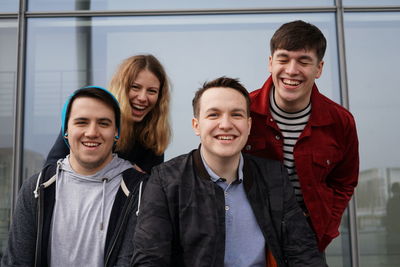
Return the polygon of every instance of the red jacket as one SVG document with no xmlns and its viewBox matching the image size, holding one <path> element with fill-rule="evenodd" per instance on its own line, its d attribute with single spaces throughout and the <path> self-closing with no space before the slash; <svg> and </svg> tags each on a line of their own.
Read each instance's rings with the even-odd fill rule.
<svg viewBox="0 0 400 267">
<path fill-rule="evenodd" d="M 300 182 L 305 204 L 309 212 L 312 225 L 317 237 L 319 248 L 322 252 L 334 237 L 339 235 L 338 229 L 340 225 L 342 215 L 352 195 L 358 180 L 359 167 L 358 141 L 355 122 L 350 112 L 321 94 L 314 83 L 311 97 L 312 109 L 310 119 L 299 138 L 294 148 L 294 155 L 297 172 Z M 271 76 L 265 83 L 262 88 L 251 93 L 251 107 L 252 127 L 248 142 L 245 148 L 245 152 L 258 156 L 283 161 L 283 137 L 277 125 L 271 115 L 269 105 L 269 92 L 273 84 Z"/>
</svg>

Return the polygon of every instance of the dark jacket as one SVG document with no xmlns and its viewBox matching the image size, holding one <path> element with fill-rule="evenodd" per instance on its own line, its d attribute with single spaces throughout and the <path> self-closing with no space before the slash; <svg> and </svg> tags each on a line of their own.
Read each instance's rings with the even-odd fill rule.
<svg viewBox="0 0 400 267">
<path fill-rule="evenodd" d="M 134 241 L 135 250 L 132 265 L 141 267 L 150 266 L 184 266 L 195 267 L 204 266 L 211 267 L 224 265 L 225 235 L 225 209 L 224 190 L 211 180 L 202 162 L 199 150 L 194 150 L 189 154 L 180 156 L 154 168 L 143 196 L 140 215 L 138 219 Z M 279 162 L 258 158 L 248 155 L 244 155 L 244 186 L 250 204 L 266 241 L 266 245 L 279 266 L 325 266 L 323 259 L 318 251 L 315 237 L 295 199 L 294 193 L 284 168 Z"/>
<path fill-rule="evenodd" d="M 117 152 L 119 157 L 129 161 L 133 164 L 138 165 L 141 169 L 147 173 L 151 172 L 152 167 L 156 166 L 164 161 L 164 154 L 160 155 L 156 155 L 153 150 L 150 149 L 137 142 L 135 142 L 134 146 L 127 152 Z M 64 158 L 70 153 L 69 149 L 63 139 L 61 131 L 56 140 L 47 157 L 46 161 L 45 166 L 51 164 L 55 164 L 59 159 Z"/>
<path fill-rule="evenodd" d="M 55 174 L 57 167 L 53 164 L 45 167 L 39 175 L 34 175 L 24 182 L 19 194 L 16 209 L 14 214 L 9 236 L 8 245 L 1 262 L 1 266 L 48 266 L 48 254 L 51 223 L 55 200 L 55 182 L 45 186 L 43 183 L 50 180 Z M 124 182 L 129 192 L 124 191 L 121 185 L 116 195 L 110 216 L 106 239 L 104 254 L 104 258 L 105 266 L 128 265 L 133 251 L 133 241 L 134 228 L 137 220 L 138 200 L 140 197 L 140 193 L 147 179 L 148 175 L 139 172 L 131 168 L 122 173 Z M 40 174 L 40 181 L 37 180 Z"/>
<path fill-rule="evenodd" d="M 297 171 L 305 204 L 310 215 L 312 224 L 317 236 L 320 250 L 324 250 L 334 237 L 339 235 L 338 229 L 340 225 L 342 215 L 350 200 L 358 181 L 359 171 L 359 164 L 358 141 L 355 122 L 350 112 L 321 94 L 314 83 L 311 96 L 312 111 L 308 122 L 297 142 L 293 151 Z M 283 136 L 271 114 L 269 106 L 269 93 L 273 85 L 270 77 L 262 88 L 251 93 L 251 108 L 252 126 L 250 135 L 244 152 L 258 156 L 283 161 Z"/>
</svg>

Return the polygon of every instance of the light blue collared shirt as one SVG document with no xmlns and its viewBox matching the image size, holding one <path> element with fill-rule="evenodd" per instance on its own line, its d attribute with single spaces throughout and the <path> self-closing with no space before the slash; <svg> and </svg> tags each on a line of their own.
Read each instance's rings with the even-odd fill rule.
<svg viewBox="0 0 400 267">
<path fill-rule="evenodd" d="M 213 182 L 214 182 L 224 190 L 225 198 L 225 227 L 226 233 L 225 244 L 224 267 L 253 267 L 266 265 L 265 244 L 265 240 L 246 195 L 243 184 L 243 169 L 244 161 L 241 153 L 238 170 L 238 178 L 230 184 L 227 184 L 225 179 L 220 177 L 212 171 L 202 156 L 202 160 L 205 167 Z"/>
</svg>

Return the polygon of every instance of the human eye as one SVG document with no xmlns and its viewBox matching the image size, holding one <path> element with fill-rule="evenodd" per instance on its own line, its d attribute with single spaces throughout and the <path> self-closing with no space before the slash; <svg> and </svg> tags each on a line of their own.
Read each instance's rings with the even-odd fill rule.
<svg viewBox="0 0 400 267">
<path fill-rule="evenodd" d="M 234 112 L 233 114 L 232 112 L 232 117 L 237 118 L 243 118 L 244 116 L 245 115 L 241 112 Z"/>
<path fill-rule="evenodd" d="M 299 62 L 300 64 L 305 66 L 310 64 L 311 62 L 307 60 L 300 60 Z"/>
<path fill-rule="evenodd" d="M 147 90 L 149 94 L 154 95 L 158 94 L 159 90 L 156 88 L 150 88 Z"/>
<path fill-rule="evenodd" d="M 75 120 L 74 124 L 78 126 L 83 126 L 87 124 L 88 123 L 84 120 Z"/>
<path fill-rule="evenodd" d="M 278 59 L 277 58 L 277 62 L 281 64 L 286 64 L 288 61 L 288 59 L 282 58 Z"/>
<path fill-rule="evenodd" d="M 102 121 L 100 121 L 99 124 L 100 126 L 105 127 L 109 127 L 111 124 L 111 122 L 106 120 Z"/>
<path fill-rule="evenodd" d="M 206 117 L 211 119 L 216 118 L 218 117 L 218 113 L 214 112 L 209 112 L 211 113 L 208 113 Z"/>
<path fill-rule="evenodd" d="M 137 84 L 132 84 L 130 87 L 130 89 L 136 91 L 140 89 L 140 86 Z"/>
</svg>

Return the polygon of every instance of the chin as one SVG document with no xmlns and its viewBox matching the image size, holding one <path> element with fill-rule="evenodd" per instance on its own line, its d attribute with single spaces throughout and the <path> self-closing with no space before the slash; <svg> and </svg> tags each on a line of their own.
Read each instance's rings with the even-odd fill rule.
<svg viewBox="0 0 400 267">
<path fill-rule="evenodd" d="M 138 116 L 132 116 L 131 118 L 132 122 L 140 122 L 144 119 L 145 115 L 141 116 L 140 117 Z"/>
</svg>

